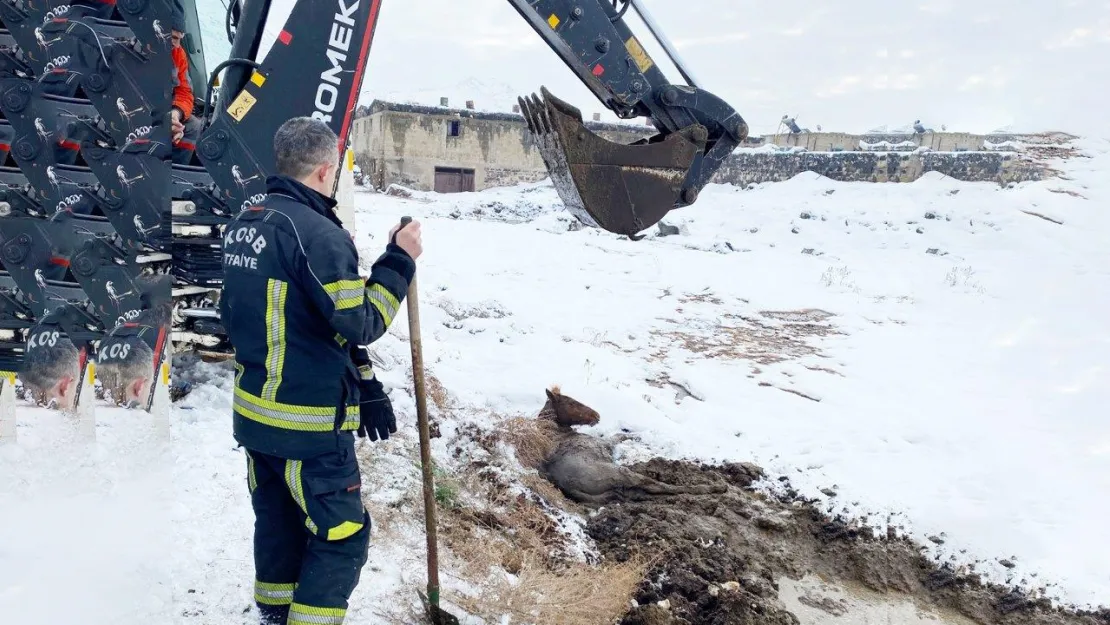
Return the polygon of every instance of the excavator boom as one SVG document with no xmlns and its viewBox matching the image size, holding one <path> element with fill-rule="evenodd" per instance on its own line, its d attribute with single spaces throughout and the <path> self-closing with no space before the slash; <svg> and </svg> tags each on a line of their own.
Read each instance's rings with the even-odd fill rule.
<svg viewBox="0 0 1110 625">
<path fill-rule="evenodd" d="M 507 0 L 607 108 L 622 118 L 649 117 L 660 134 L 627 146 L 601 138 L 584 127 L 580 111 L 541 88 L 541 94 L 519 100 L 529 131 L 568 210 L 587 225 L 631 236 L 655 224 L 673 208 L 690 205 L 727 156 L 748 134 L 747 124 L 726 102 L 697 86 L 671 84 L 630 28 L 625 16 L 630 8 L 636 11 L 690 84 L 691 75 L 640 0 Z M 214 114 L 198 148 L 199 156 L 225 195 L 223 199 L 234 209 L 263 192 L 266 173 L 272 171 L 273 157 L 267 137 L 290 115 L 309 115 L 326 121 L 340 138 L 336 158 L 344 152 L 382 0 L 325 0 L 297 2 L 265 59 L 257 61 L 263 30 L 271 10 L 271 0 L 232 3 L 227 10 L 236 20 L 230 58 L 215 69 L 214 74 L 226 67 Z"/>
</svg>

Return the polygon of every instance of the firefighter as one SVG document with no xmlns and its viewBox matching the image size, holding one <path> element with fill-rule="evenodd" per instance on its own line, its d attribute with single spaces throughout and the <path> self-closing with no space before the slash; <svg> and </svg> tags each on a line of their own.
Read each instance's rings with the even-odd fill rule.
<svg viewBox="0 0 1110 625">
<path fill-rule="evenodd" d="M 174 83 L 171 116 L 171 131 L 173 146 L 172 162 L 176 164 L 190 164 L 201 129 L 201 120 L 193 114 L 195 100 L 190 78 L 188 54 L 182 45 L 185 29 L 185 15 L 180 0 L 174 0 L 171 24 L 172 56 L 174 67 Z"/>
<path fill-rule="evenodd" d="M 255 598 L 264 624 L 315 625 L 341 624 L 367 555 L 372 520 L 361 502 L 359 465 L 355 456 L 354 432 L 364 428 L 380 434 L 382 425 L 365 421 L 388 417 L 380 411 L 361 411 L 361 376 L 351 352 L 354 346 L 369 345 L 385 333 L 398 312 L 422 249 L 419 222 L 393 227 L 384 253 L 374 262 L 368 279 L 360 278 L 356 246 L 334 212 L 337 202 L 331 197 L 338 171 L 337 137 L 325 123 L 305 116 L 288 120 L 276 131 L 273 143 L 277 174 L 267 178 L 267 195 L 258 205 L 245 208 L 225 226 L 223 244 L 224 281 L 219 304 L 221 318 L 235 352 L 233 433 L 246 455 L 248 489 L 256 521 L 254 528 Z"/>
</svg>

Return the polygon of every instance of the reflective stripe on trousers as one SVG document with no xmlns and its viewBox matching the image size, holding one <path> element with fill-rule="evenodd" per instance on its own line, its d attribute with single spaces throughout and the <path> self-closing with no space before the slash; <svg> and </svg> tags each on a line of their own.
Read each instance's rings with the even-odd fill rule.
<svg viewBox="0 0 1110 625">
<path fill-rule="evenodd" d="M 342 608 L 335 608 L 315 607 L 297 603 L 291 605 L 288 621 L 288 625 L 342 625 L 344 621 L 346 610 Z"/>
<path fill-rule="evenodd" d="M 318 534 L 318 527 L 308 514 L 301 475 L 302 462 L 297 460 L 287 460 L 285 470 L 285 480 L 296 503 L 306 515 L 305 526 L 314 534 Z"/>
<path fill-rule="evenodd" d="M 277 606 L 290 605 L 293 600 L 294 592 L 296 588 L 296 583 L 272 583 L 257 581 L 256 579 L 254 598 L 256 602 L 266 605 L 273 605 Z"/>
</svg>

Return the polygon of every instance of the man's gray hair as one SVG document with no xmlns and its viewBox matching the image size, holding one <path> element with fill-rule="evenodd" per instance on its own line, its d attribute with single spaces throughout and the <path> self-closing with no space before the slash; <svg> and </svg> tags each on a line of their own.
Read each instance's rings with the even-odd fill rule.
<svg viewBox="0 0 1110 625">
<path fill-rule="evenodd" d="M 66 335 L 62 334 L 56 344 L 52 346 L 45 345 L 26 351 L 19 377 L 27 388 L 37 395 L 43 394 L 57 383 L 64 377 L 71 374 L 78 365 L 78 350 Z"/>
<path fill-rule="evenodd" d="M 276 132 L 274 138 L 274 150 L 277 173 L 299 180 L 305 178 L 316 168 L 327 163 L 338 163 L 338 137 L 324 121 L 302 116 L 290 119 L 282 124 Z"/>
<path fill-rule="evenodd" d="M 96 376 L 103 386 L 105 393 L 111 397 L 115 403 L 122 404 L 126 395 L 126 387 L 137 379 L 144 379 L 153 384 L 155 373 L 153 368 L 154 362 L 154 355 L 152 349 L 142 340 L 132 342 L 132 347 L 125 359 L 110 360 L 98 365 L 96 371 Z"/>
</svg>

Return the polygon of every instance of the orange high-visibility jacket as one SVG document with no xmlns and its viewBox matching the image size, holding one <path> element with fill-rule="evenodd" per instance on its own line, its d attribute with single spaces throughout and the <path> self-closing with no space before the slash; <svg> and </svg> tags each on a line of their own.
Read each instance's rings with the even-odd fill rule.
<svg viewBox="0 0 1110 625">
<path fill-rule="evenodd" d="M 175 77 L 173 95 L 173 106 L 183 111 L 182 121 L 188 120 L 192 115 L 194 103 L 194 95 L 189 74 L 189 64 L 187 54 L 184 47 L 173 47 L 172 53 L 175 69 Z"/>
</svg>

